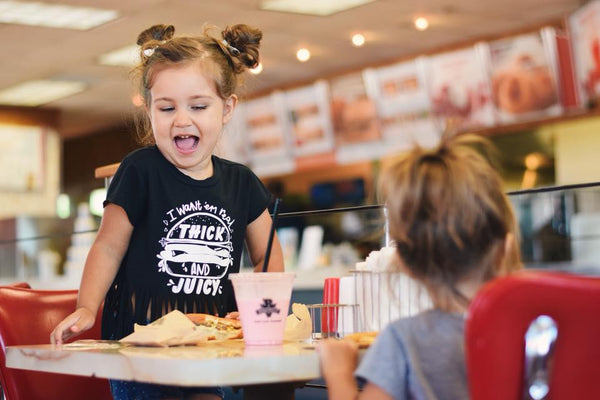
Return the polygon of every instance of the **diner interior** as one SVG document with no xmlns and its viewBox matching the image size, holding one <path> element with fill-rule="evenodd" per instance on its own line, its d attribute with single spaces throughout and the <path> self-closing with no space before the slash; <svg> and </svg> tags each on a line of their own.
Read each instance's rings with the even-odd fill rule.
<svg viewBox="0 0 600 400">
<path fill-rule="evenodd" d="M 208 23 L 218 34 L 224 27 L 243 22 L 263 30 L 259 66 L 247 74 L 235 116 L 226 127 L 215 154 L 249 166 L 281 204 L 277 210 L 276 231 L 282 246 L 286 271 L 296 272 L 291 301 L 308 305 L 313 317 L 312 335 L 325 332 L 324 319 L 314 313 L 326 311 L 314 306 L 325 302 L 327 279 L 336 279 L 339 285 L 335 303 L 342 303 L 344 279 L 352 278 L 354 309 L 363 318 L 347 330 L 378 331 L 395 318 L 413 315 L 431 305 L 408 290 L 397 292 L 404 306 L 367 316 L 365 309 L 391 302 L 379 278 L 365 273 L 376 255 L 391 246 L 386 211 L 377 194 L 377 180 L 383 170 L 415 145 L 434 148 L 444 130 L 483 135 L 497 147 L 497 164 L 519 225 L 518 244 L 525 270 L 591 277 L 600 273 L 600 163 L 596 162 L 600 149 L 600 1 L 572 0 L 416 0 L 224 0 L 106 0 L 0 1 L 0 47 L 2 51 L 0 91 L 0 286 L 25 285 L 31 290 L 70 291 L 69 306 L 73 306 L 86 258 L 100 224 L 107 188 L 123 157 L 137 148 L 135 123 L 145 106 L 131 80 L 131 70 L 139 59 L 138 33 L 154 24 L 173 24 L 176 34 L 200 34 Z M 326 399 L 327 391 L 319 377 L 295 386 L 295 399 Z M 43 344 L 38 337 L 27 343 L 0 338 L 5 365 L 5 346 Z M 3 380 L 7 400 L 28 398 L 24 391 L 10 397 L 9 380 Z M 231 384 L 226 399 L 242 398 L 244 392 Z M 244 252 L 242 271 L 252 271 L 250 257 Z M 532 90 L 514 87 L 515 82 L 536 86 Z M 560 294 L 560 283 L 553 281 L 548 286 Z M 11 372 L 2 364 L 1 374 Z M 514 357 L 522 364 L 521 352 Z"/>
</svg>

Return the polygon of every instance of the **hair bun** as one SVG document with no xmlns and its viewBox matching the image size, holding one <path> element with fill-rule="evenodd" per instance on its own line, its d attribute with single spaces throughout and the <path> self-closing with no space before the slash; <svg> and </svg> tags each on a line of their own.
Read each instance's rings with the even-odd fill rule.
<svg viewBox="0 0 600 400">
<path fill-rule="evenodd" d="M 226 27 L 221 33 L 224 40 L 225 39 L 228 45 L 238 50 L 240 54 L 233 54 L 229 48 L 228 51 L 231 56 L 239 59 L 245 68 L 253 68 L 257 66 L 259 62 L 259 49 L 261 40 L 263 35 L 261 30 L 244 24 L 237 24 L 230 27 Z M 244 69 L 242 66 L 240 69 Z"/>
<path fill-rule="evenodd" d="M 169 25 L 159 24 L 160 25 L 155 25 L 147 29 L 140 33 L 137 39 L 137 44 L 141 46 L 151 41 L 162 41 L 171 39 L 174 35 L 175 29 L 173 25 Z"/>
</svg>

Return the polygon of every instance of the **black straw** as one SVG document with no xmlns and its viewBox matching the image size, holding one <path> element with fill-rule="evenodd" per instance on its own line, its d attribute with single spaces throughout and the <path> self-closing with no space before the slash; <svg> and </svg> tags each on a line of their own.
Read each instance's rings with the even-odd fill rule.
<svg viewBox="0 0 600 400">
<path fill-rule="evenodd" d="M 275 231 L 278 214 L 279 206 L 281 199 L 277 197 L 274 202 L 274 205 L 272 219 L 272 224 L 268 240 L 267 247 L 262 268 L 262 272 L 267 272 L 267 269 L 269 261 L 272 245 L 274 235 Z"/>
</svg>

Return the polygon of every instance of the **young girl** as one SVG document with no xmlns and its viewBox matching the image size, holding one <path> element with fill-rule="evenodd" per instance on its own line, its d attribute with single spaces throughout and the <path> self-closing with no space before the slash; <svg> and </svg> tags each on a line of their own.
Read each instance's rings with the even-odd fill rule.
<svg viewBox="0 0 600 400">
<path fill-rule="evenodd" d="M 394 321 L 382 331 L 356 371 L 357 359 L 356 346 L 347 341 L 325 341 L 318 347 L 323 375 L 328 386 L 330 399 L 469 399 L 464 353 L 464 314 L 472 297 L 485 282 L 520 267 L 520 260 L 514 237 L 516 225 L 509 201 L 503 192 L 501 178 L 483 156 L 473 149 L 472 145 L 488 143 L 473 136 L 445 136 L 435 150 L 416 149 L 390 167 L 380 180 L 379 188 L 388 208 L 391 238 L 395 241 L 402 271 L 424 284 L 434 304 L 433 309 L 412 317 Z M 360 395 L 353 374 L 354 370 L 358 378 L 367 381 Z"/>
<path fill-rule="evenodd" d="M 231 118 L 238 99 L 235 93 L 239 73 L 258 64 L 258 49 L 262 34 L 260 30 L 244 25 L 236 25 L 223 31 L 221 38 L 212 37 L 206 29 L 203 35 L 174 37 L 174 26 L 152 26 L 139 35 L 141 62 L 138 68 L 147 119 L 144 140 L 155 144 L 134 151 L 124 158 L 109 187 L 101 226 L 86 262 L 76 311 L 61 322 L 51 335 L 51 342 L 59 344 L 93 326 L 98 308 L 103 300 L 102 335 L 104 339 L 118 340 L 132 332 L 134 323 L 146 324 L 175 309 L 188 313 L 208 313 L 223 316 L 235 309 L 233 290 L 228 275 L 239 271 L 242 248 L 245 240 L 255 269 L 260 269 L 266 252 L 271 220 L 267 208 L 271 196 L 257 177 L 246 167 L 212 155 L 224 126 Z M 166 388 L 129 382 L 111 381 L 114 398 L 162 398 L 204 393 L 203 389 Z M 283 271 L 283 258 L 279 243 L 275 237 L 267 271 Z M 223 393 L 217 388 L 206 392 L 215 398 Z"/>
</svg>

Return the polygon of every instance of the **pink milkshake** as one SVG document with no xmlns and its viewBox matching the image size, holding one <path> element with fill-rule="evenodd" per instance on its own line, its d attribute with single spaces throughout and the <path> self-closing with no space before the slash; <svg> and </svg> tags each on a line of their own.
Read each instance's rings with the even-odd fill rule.
<svg viewBox="0 0 600 400">
<path fill-rule="evenodd" d="M 244 340 L 247 345 L 276 345 L 282 343 L 291 295 L 294 273 L 278 272 L 274 273 L 250 273 L 230 274 L 244 334 Z"/>
</svg>

